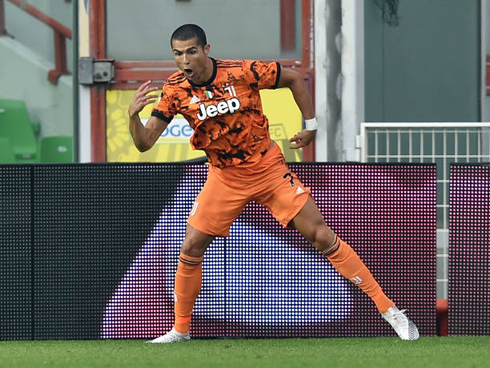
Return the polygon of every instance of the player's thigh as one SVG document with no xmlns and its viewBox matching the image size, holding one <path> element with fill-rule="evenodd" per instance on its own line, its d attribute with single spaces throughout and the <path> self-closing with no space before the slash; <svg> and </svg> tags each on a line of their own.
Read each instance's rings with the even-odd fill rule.
<svg viewBox="0 0 490 368">
<path fill-rule="evenodd" d="M 210 171 L 208 178 L 203 188 L 197 197 L 188 218 L 188 224 L 200 231 L 209 235 L 225 237 L 229 235 L 229 229 L 234 220 L 237 218 L 249 201 L 248 193 L 244 193 L 229 186 Z"/>
<path fill-rule="evenodd" d="M 310 191 L 305 187 L 294 173 L 290 171 L 286 164 L 278 163 L 269 172 L 265 180 L 261 182 L 262 190 L 253 198 L 259 203 L 265 206 L 278 221 L 286 227 L 300 211 L 308 200 Z"/>
</svg>

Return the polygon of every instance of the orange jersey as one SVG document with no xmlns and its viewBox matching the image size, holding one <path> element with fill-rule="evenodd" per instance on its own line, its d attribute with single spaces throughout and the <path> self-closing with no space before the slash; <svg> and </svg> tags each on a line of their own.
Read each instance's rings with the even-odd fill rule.
<svg viewBox="0 0 490 368">
<path fill-rule="evenodd" d="M 268 149 L 271 143 L 268 127 L 268 120 L 263 113 L 259 90 L 264 89 L 276 88 L 279 80 L 280 72 L 280 66 L 277 62 L 267 63 L 258 61 L 224 60 L 213 59 L 213 74 L 209 81 L 201 85 L 197 85 L 187 80 L 181 71 L 175 73 L 164 83 L 161 98 L 157 106 L 151 114 L 169 123 L 176 114 L 182 114 L 194 131 L 190 141 L 192 149 L 200 149 L 205 151 L 210 163 L 217 167 L 223 167 L 259 161 Z"/>
</svg>

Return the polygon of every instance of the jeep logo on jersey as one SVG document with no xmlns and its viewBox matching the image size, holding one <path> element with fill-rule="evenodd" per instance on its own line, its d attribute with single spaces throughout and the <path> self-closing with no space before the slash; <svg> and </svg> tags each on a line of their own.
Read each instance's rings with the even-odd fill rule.
<svg viewBox="0 0 490 368">
<path fill-rule="evenodd" d="M 240 103 L 239 99 L 235 97 L 224 101 L 222 101 L 216 104 L 211 104 L 207 106 L 202 102 L 199 106 L 199 110 L 200 110 L 197 114 L 197 118 L 202 121 L 208 118 L 212 118 L 218 115 L 226 114 L 228 113 L 232 114 L 240 108 Z"/>
</svg>

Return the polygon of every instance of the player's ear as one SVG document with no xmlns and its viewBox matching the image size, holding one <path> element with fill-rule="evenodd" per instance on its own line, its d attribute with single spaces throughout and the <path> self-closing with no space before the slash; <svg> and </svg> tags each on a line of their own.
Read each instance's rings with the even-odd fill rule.
<svg viewBox="0 0 490 368">
<path fill-rule="evenodd" d="M 204 52 L 206 55 L 207 56 L 209 54 L 210 50 L 210 45 L 208 44 L 204 46 Z"/>
</svg>

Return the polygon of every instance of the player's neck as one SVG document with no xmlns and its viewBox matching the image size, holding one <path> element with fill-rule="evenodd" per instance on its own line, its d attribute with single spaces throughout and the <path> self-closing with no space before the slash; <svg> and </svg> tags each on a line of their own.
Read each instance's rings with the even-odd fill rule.
<svg viewBox="0 0 490 368">
<path fill-rule="evenodd" d="M 214 72 L 214 65 L 213 61 L 209 56 L 207 59 L 205 68 L 201 78 L 198 80 L 191 81 L 195 84 L 200 85 L 207 83 L 212 77 Z"/>
</svg>

